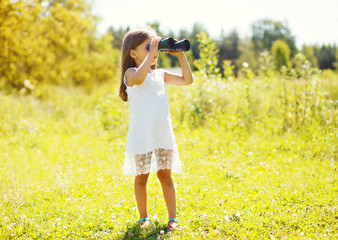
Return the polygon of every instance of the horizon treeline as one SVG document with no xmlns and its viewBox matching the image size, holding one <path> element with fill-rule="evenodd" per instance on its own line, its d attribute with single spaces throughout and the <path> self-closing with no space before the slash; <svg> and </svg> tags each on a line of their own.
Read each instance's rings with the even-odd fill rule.
<svg viewBox="0 0 338 240">
<path fill-rule="evenodd" d="M 241 39 L 235 28 L 226 35 L 222 29 L 221 36 L 216 39 L 211 39 L 215 42 L 218 53 L 218 66 L 223 73 L 223 65 L 224 61 L 229 62 L 233 68 L 236 76 L 241 66 L 245 62 L 257 73 L 260 64 L 257 60 L 262 52 L 266 52 L 270 53 L 276 66 L 276 71 L 283 65 L 290 67 L 295 67 L 295 63 L 294 59 L 297 53 L 302 53 L 311 64 L 312 66 L 322 70 L 325 69 L 337 70 L 338 49 L 336 43 L 330 44 L 321 44 L 323 45 L 313 44 L 309 45 L 303 44 L 300 50 L 296 45 L 296 38 L 290 29 L 287 22 L 274 21 L 270 19 L 261 19 L 251 23 L 251 37 L 247 38 Z M 167 32 L 163 32 L 159 22 L 146 23 L 155 29 L 160 37 L 172 37 L 178 39 L 188 39 L 191 44 L 191 50 L 185 53 L 192 67 L 194 60 L 200 58 L 197 39 L 197 34 L 203 32 L 208 34 L 208 30 L 200 23 L 194 23 L 191 30 L 181 29 L 175 34 L 171 29 Z M 122 42 L 124 35 L 132 28 L 128 27 L 120 27 L 115 29 L 111 26 L 106 32 L 114 37 L 112 44 L 114 48 L 121 49 Z M 176 67 L 180 64 L 175 57 L 168 54 L 161 54 L 159 61 L 159 67 Z"/>
<path fill-rule="evenodd" d="M 97 84 L 119 79 L 120 71 L 120 52 L 122 40 L 129 27 L 116 29 L 110 28 L 103 34 L 98 34 L 97 25 L 100 18 L 92 14 L 90 4 L 84 0 L 32 0 L 20 1 L 2 0 L 0 4 L 0 91 L 30 93 L 38 86 L 42 86 L 46 83 L 68 86 L 84 86 L 89 90 Z M 291 76 L 295 76 L 293 69 L 305 64 L 310 68 L 309 63 L 315 68 L 337 70 L 337 63 L 338 53 L 336 44 L 319 46 L 315 45 L 305 45 L 298 50 L 295 43 L 296 39 L 286 23 L 263 19 L 252 23 L 252 37 L 247 39 L 241 39 L 236 31 L 221 35 L 219 39 L 213 39 L 206 45 L 202 49 L 204 55 L 212 56 L 217 64 L 212 64 L 212 68 L 216 67 L 223 76 L 228 75 L 239 76 L 243 67 L 258 76 L 260 71 L 270 72 L 266 75 L 271 76 L 272 72 L 286 72 Z M 172 31 L 162 32 L 159 22 L 149 23 L 163 38 L 169 36 L 179 39 L 189 39 L 192 50 L 185 52 L 193 70 L 197 70 L 198 62 L 201 59 L 198 36 L 205 32 L 207 34 L 208 30 L 196 22 L 190 31 L 182 29 L 176 34 Z M 161 54 L 158 64 L 162 68 L 179 66 L 177 58 L 168 54 Z M 207 50 L 210 45 L 215 45 L 215 52 Z"/>
</svg>

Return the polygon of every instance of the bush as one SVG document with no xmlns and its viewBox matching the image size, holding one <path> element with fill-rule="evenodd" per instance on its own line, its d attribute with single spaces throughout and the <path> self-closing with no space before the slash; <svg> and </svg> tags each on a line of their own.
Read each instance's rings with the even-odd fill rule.
<svg viewBox="0 0 338 240">
<path fill-rule="evenodd" d="M 200 34 L 198 38 L 200 49 L 202 53 L 208 49 L 209 54 L 202 54 L 197 64 L 199 71 L 195 72 L 194 82 L 187 90 L 173 92 L 172 107 L 174 121 L 176 126 L 195 128 L 202 127 L 212 127 L 217 126 L 225 131 L 269 131 L 279 134 L 290 131 L 302 129 L 309 129 L 333 120 L 329 109 L 335 107 L 335 102 L 328 100 L 327 93 L 323 90 L 321 77 L 316 69 L 308 66 L 308 62 L 299 55 L 297 57 L 300 68 L 293 69 L 298 76 L 302 76 L 302 79 L 295 79 L 284 65 L 281 77 L 271 72 L 269 56 L 265 55 L 266 68 L 262 70 L 264 74 L 261 78 L 255 76 L 248 64 L 244 63 L 241 69 L 239 78 L 232 82 L 220 77 L 216 69 L 217 63 L 214 59 L 217 52 L 207 34 Z M 286 81 L 291 79 L 295 81 Z"/>
</svg>

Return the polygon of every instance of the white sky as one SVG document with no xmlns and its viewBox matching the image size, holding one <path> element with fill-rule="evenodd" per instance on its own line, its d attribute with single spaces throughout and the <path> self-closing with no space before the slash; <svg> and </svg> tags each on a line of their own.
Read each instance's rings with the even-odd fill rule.
<svg viewBox="0 0 338 240">
<path fill-rule="evenodd" d="M 292 34 L 296 36 L 296 44 L 299 49 L 302 44 L 338 44 L 338 0 L 286 0 L 282 1 L 270 0 L 209 0 L 205 1 L 191 0 L 172 1 L 156 0 L 87 0 L 91 3 L 93 15 L 103 17 L 98 26 L 99 33 L 104 33 L 111 25 L 115 29 L 129 26 L 133 28 L 144 26 L 148 22 L 158 21 L 160 24 L 160 30 L 167 34 L 171 30 L 176 34 L 181 28 L 191 32 L 193 24 L 196 22 L 200 23 L 208 32 L 213 39 L 217 39 L 220 35 L 223 28 L 225 35 L 234 29 L 236 29 L 241 38 L 251 36 L 251 30 L 250 25 L 254 22 L 264 18 L 268 18 L 274 21 L 287 21 Z"/>
</svg>

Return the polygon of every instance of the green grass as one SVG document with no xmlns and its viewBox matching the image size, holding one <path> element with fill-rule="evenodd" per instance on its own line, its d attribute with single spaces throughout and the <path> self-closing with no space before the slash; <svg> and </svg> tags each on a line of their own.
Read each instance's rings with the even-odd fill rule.
<svg viewBox="0 0 338 240">
<path fill-rule="evenodd" d="M 172 235 L 179 239 L 338 239 L 337 130 L 337 103 L 321 86 L 316 78 L 312 82 L 271 80 L 241 81 L 230 83 L 200 77 L 193 85 L 185 87 L 167 86 L 168 95 L 177 142 L 184 172 L 174 175 L 177 193 L 177 210 L 183 231 Z M 167 216 L 160 184 L 155 174 L 151 175 L 148 184 L 148 205 L 149 213 L 155 223 L 155 229 L 142 230 L 134 223 L 139 219 L 133 189 L 133 177 L 122 176 L 122 169 L 128 125 L 128 105 L 117 98 L 116 85 L 98 87 L 90 95 L 76 88 L 67 89 L 51 86 L 36 89 L 32 96 L 8 95 L 0 94 L 0 239 L 155 239 L 160 236 L 162 240 L 170 237 L 159 233 L 166 228 Z"/>
</svg>

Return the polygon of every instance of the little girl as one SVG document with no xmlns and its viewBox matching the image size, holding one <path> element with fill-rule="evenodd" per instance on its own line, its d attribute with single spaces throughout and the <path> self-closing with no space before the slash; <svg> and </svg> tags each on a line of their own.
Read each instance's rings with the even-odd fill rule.
<svg viewBox="0 0 338 240">
<path fill-rule="evenodd" d="M 119 96 L 124 101 L 129 101 L 129 129 L 123 169 L 123 174 L 128 175 L 135 175 L 135 186 L 134 187 L 137 205 L 139 210 L 141 227 L 149 227 L 151 222 L 147 210 L 147 182 L 150 172 L 156 172 L 161 184 L 169 216 L 167 231 L 175 229 L 179 229 L 178 222 L 176 218 L 176 200 L 175 189 L 171 172 L 181 172 L 181 164 L 170 117 L 170 112 L 164 83 L 170 83 L 176 85 L 187 85 L 192 84 L 193 80 L 192 73 L 188 62 L 184 52 L 167 52 L 178 57 L 182 70 L 182 75 L 174 74 L 160 69 L 156 69 L 158 56 L 158 45 L 161 40 L 153 29 L 149 28 L 135 30 L 129 31 L 123 39 L 121 60 L 122 72 Z M 147 44 L 151 44 L 148 52 L 147 48 Z"/>
</svg>

